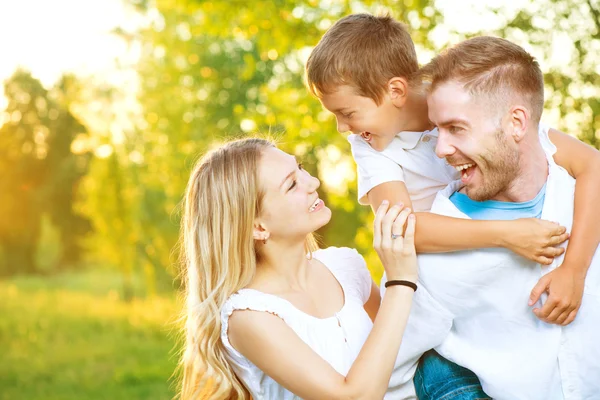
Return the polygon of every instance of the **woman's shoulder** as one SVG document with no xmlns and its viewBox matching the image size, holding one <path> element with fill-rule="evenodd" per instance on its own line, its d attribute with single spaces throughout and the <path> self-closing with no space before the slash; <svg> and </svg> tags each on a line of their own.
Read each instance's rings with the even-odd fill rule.
<svg viewBox="0 0 600 400">
<path fill-rule="evenodd" d="M 339 247 L 331 246 L 326 248 L 317 250 L 313 252 L 313 257 L 325 263 L 324 260 L 326 260 L 334 263 L 337 261 L 343 261 L 347 262 L 349 260 L 364 264 L 364 259 L 356 249 L 347 247 Z"/>
<path fill-rule="evenodd" d="M 370 294 L 371 282 L 372 280 L 364 258 L 355 249 L 346 247 L 330 247 L 314 252 L 313 257 L 323 263 L 335 276 L 345 289 L 352 290 L 365 302 L 368 298 Z"/>
</svg>

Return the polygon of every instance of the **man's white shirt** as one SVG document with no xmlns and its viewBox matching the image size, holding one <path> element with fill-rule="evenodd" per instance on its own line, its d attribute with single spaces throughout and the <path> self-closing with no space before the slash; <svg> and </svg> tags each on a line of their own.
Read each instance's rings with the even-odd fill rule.
<svg viewBox="0 0 600 400">
<path fill-rule="evenodd" d="M 542 276 L 560 266 L 564 257 L 557 257 L 551 266 L 543 266 L 529 261 L 505 249 L 483 249 L 479 250 L 439 254 L 419 255 L 419 287 L 413 300 L 413 306 L 386 398 L 395 399 L 416 398 L 412 381 L 419 357 L 433 347 L 444 357 L 473 371 L 479 378 L 486 393 L 495 399 L 551 400 L 600 399 L 600 264 L 600 257 L 597 251 L 587 274 L 582 304 L 574 322 L 565 327 L 544 323 L 532 313 L 533 307 L 540 307 L 546 299 L 545 294 L 535 306 L 527 306 L 531 290 Z M 556 149 L 548 139 L 546 127 L 540 127 L 540 139 L 548 160 L 549 170 L 542 218 L 558 222 L 570 231 L 573 218 L 575 180 L 562 168 L 554 163 L 552 156 Z M 468 218 L 453 205 L 449 198 L 460 186 L 460 182 L 454 182 L 438 194 L 430 211 L 440 214 L 460 218 Z"/>
</svg>

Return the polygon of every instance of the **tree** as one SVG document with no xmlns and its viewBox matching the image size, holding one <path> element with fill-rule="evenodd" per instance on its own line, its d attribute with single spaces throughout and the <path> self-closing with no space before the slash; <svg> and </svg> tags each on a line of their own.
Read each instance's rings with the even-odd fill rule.
<svg viewBox="0 0 600 400">
<path fill-rule="evenodd" d="M 86 229 L 86 220 L 73 211 L 73 195 L 78 181 L 85 172 L 87 163 L 84 155 L 73 155 L 70 150 L 71 143 L 76 135 L 83 133 L 85 129 L 71 114 L 67 105 L 59 100 L 64 94 L 64 87 L 59 86 L 48 91 L 26 71 L 19 70 L 4 83 L 8 105 L 4 113 L 5 122 L 0 128 L 0 193 L 0 240 L 3 256 L 1 271 L 10 274 L 18 272 L 30 273 L 37 271 L 34 258 L 39 238 L 42 213 L 48 213 L 61 234 L 62 246 L 61 263 L 72 263 L 78 260 L 80 250 L 77 235 Z M 63 83 L 72 78 L 65 77 Z"/>
<path fill-rule="evenodd" d="M 143 108 L 143 121 L 139 125 L 139 136 L 131 135 L 128 143 L 143 159 L 135 170 L 135 183 L 141 202 L 137 204 L 142 212 L 133 216 L 139 226 L 144 226 L 137 238 L 143 257 L 153 260 L 152 265 L 170 265 L 174 259 L 170 257 L 177 240 L 178 228 L 174 211 L 182 198 L 192 164 L 200 154 L 221 141 L 236 137 L 245 132 L 270 132 L 279 137 L 281 148 L 297 155 L 312 174 L 321 178 L 324 184 L 320 193 L 334 212 L 332 222 L 320 232 L 327 245 L 351 245 L 367 252 L 370 248 L 370 209 L 357 206 L 354 185 L 354 169 L 345 138 L 336 132 L 333 120 L 309 94 L 303 84 L 303 66 L 308 50 L 334 21 L 351 12 L 366 10 L 374 12 L 382 5 L 395 12 L 400 19 L 419 21 L 412 35 L 421 46 L 429 47 L 426 30 L 440 17 L 426 1 L 397 1 L 367 2 L 363 6 L 348 2 L 332 3 L 330 7 L 319 7 L 319 1 L 283 1 L 223 2 L 190 0 L 179 2 L 158 1 L 151 6 L 146 2 L 131 2 L 152 19 L 152 24 L 131 36 L 143 47 L 138 69 L 141 81 L 140 102 Z M 330 161 L 328 170 L 323 169 L 323 160 Z"/>
</svg>

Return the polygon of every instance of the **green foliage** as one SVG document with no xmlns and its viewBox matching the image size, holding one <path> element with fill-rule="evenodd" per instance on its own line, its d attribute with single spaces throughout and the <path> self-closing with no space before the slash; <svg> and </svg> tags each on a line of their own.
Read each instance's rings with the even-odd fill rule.
<svg viewBox="0 0 600 400">
<path fill-rule="evenodd" d="M 60 233 L 62 246 L 58 265 L 70 265 L 79 259 L 80 248 L 77 238 L 88 230 L 87 220 L 73 211 L 74 194 L 77 182 L 86 171 L 88 158 L 84 155 L 71 153 L 71 144 L 76 136 L 85 133 L 85 128 L 77 121 L 69 110 L 68 91 L 75 81 L 70 77 L 66 77 L 55 87 L 48 91 L 27 72 L 19 70 L 5 82 L 5 93 L 9 103 L 4 113 L 4 123 L 0 128 L 0 194 L 0 245 L 3 255 L 0 261 L 0 273 L 37 272 L 35 257 L 40 231 L 40 222 L 43 214 L 47 214 Z"/>
<path fill-rule="evenodd" d="M 279 135 L 281 148 L 298 156 L 310 172 L 322 180 L 321 195 L 334 212 L 332 222 L 319 232 L 325 245 L 343 245 L 356 247 L 372 261 L 371 267 L 376 277 L 381 273 L 371 248 L 371 211 L 356 202 L 354 167 L 345 138 L 335 131 L 335 122 L 308 93 L 303 83 L 303 66 L 308 53 L 328 27 L 338 19 L 352 12 L 388 12 L 411 27 L 411 34 L 419 51 L 439 52 L 430 41 L 430 31 L 443 21 L 432 2 L 426 0 L 342 2 L 324 0 L 231 2 L 191 0 L 175 1 L 130 1 L 149 18 L 150 23 L 131 37 L 143 49 L 138 68 L 141 86 L 139 100 L 142 107 L 142 118 L 123 144 L 112 144 L 113 152 L 109 158 L 96 160 L 85 186 L 88 200 L 83 206 L 94 222 L 96 234 L 90 239 L 98 254 L 127 271 L 144 270 L 159 273 L 166 267 L 171 270 L 176 261 L 176 245 L 178 233 L 178 208 L 192 164 L 202 153 L 219 143 L 244 133 L 269 132 Z M 559 27 L 573 37 L 576 49 L 575 73 L 553 69 L 546 74 L 549 91 L 548 106 L 559 111 L 567 131 L 579 130 L 583 139 L 593 144 L 599 126 L 597 84 L 598 76 L 591 49 L 597 47 L 597 14 L 589 12 L 592 3 L 569 0 L 538 0 L 511 16 L 501 9 L 494 11 L 508 22 L 497 33 L 522 44 L 526 41 L 546 55 L 554 33 L 545 26 Z M 579 115 L 575 129 L 568 126 L 574 115 Z M 583 20 L 587 29 L 574 29 Z M 540 16 L 540 9 L 553 10 Z"/>
<path fill-rule="evenodd" d="M 399 18 L 426 21 L 414 33 L 416 42 L 428 48 L 426 27 L 434 25 L 439 17 L 426 1 L 390 1 L 357 3 L 305 1 L 212 2 L 208 1 L 158 1 L 151 6 L 144 2 L 133 2 L 151 18 L 151 24 L 133 37 L 141 43 L 142 56 L 138 66 L 141 83 L 140 103 L 143 109 L 143 119 L 124 144 L 114 145 L 111 157 L 94 160 L 90 174 L 83 187 L 87 198 L 82 206 L 92 218 L 96 233 L 89 241 L 105 259 L 125 269 L 159 271 L 175 265 L 179 215 L 178 209 L 192 165 L 201 154 L 222 141 L 252 132 L 273 133 L 280 138 L 280 148 L 298 156 L 310 172 L 323 180 L 321 196 L 333 210 L 333 221 L 320 232 L 325 244 L 357 247 L 365 253 L 371 251 L 369 237 L 363 233 L 357 242 L 357 232 L 370 230 L 370 210 L 357 204 L 353 163 L 344 137 L 336 132 L 334 121 L 309 94 L 303 84 L 303 66 L 309 50 L 334 21 L 351 12 L 383 10 L 382 5 Z"/>
<path fill-rule="evenodd" d="M 31 277 L 0 282 L 0 296 L 3 300 L 0 306 L 0 344 L 3 353 L 0 359 L 0 399 L 92 400 L 109 399 L 169 400 L 175 395 L 169 382 L 178 359 L 174 351 L 173 319 L 177 308 L 172 297 L 158 297 L 126 303 L 119 300 L 115 284 L 120 279 L 112 275 L 94 273 L 62 275 L 43 279 Z"/>
<path fill-rule="evenodd" d="M 547 115 L 556 116 L 558 127 L 576 136 L 595 147 L 600 149 L 600 69 L 598 65 L 598 50 L 600 50 L 600 3 L 592 0 L 536 0 L 518 9 L 514 15 L 506 14 L 501 10 L 493 10 L 499 18 L 504 18 L 507 22 L 502 28 L 493 33 L 533 49 L 545 70 L 546 96 L 545 107 Z"/>
</svg>

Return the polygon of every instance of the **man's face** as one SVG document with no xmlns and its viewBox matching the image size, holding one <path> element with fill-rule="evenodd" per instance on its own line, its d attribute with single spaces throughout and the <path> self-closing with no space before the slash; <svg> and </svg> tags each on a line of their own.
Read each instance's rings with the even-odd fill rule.
<svg viewBox="0 0 600 400">
<path fill-rule="evenodd" d="M 337 128 L 340 133 L 349 132 L 361 135 L 375 150 L 382 151 L 389 145 L 397 133 L 401 131 L 399 110 L 392 102 L 387 92 L 383 101 L 379 106 L 373 99 L 358 95 L 353 87 L 346 85 L 342 85 L 335 92 L 324 95 L 320 98 L 322 106 L 335 115 L 337 122 Z"/>
<path fill-rule="evenodd" d="M 437 156 L 446 158 L 447 162 L 461 172 L 461 179 L 467 194 L 472 200 L 481 201 L 494 199 L 501 200 L 518 174 L 520 155 L 517 145 L 510 135 L 506 134 L 503 128 L 503 116 L 485 96 L 474 97 L 457 81 L 450 81 L 440 85 L 430 93 L 427 100 L 428 104 L 429 119 L 438 127 L 439 135 L 436 151 Z"/>
</svg>

